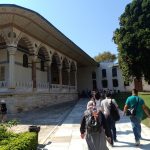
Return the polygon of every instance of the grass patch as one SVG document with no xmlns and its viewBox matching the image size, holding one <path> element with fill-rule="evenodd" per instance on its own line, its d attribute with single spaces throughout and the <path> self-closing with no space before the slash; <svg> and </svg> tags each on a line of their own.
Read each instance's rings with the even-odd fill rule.
<svg viewBox="0 0 150 150">
<path fill-rule="evenodd" d="M 123 108 L 125 104 L 127 97 L 131 95 L 131 92 L 120 92 L 122 93 L 118 93 L 114 95 L 114 99 L 115 99 L 120 109 L 123 110 Z M 148 107 L 149 109 L 150 107 L 150 92 L 139 92 L 139 96 L 145 101 L 145 103 Z M 142 118 L 142 123 L 146 125 L 148 127 L 150 127 L 150 119 L 146 117 L 148 116 L 144 113 L 143 120 Z"/>
</svg>

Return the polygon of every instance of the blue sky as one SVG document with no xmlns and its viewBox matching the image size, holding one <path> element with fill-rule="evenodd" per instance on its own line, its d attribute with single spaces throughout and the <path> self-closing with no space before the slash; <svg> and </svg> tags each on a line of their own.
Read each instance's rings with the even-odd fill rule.
<svg viewBox="0 0 150 150">
<path fill-rule="evenodd" d="M 109 51 L 114 54 L 117 54 L 117 47 L 112 40 L 113 35 L 113 31 L 119 26 L 119 20 L 120 15 L 124 12 L 125 6 L 133 0 L 0 0 L 0 4 L 7 4 L 7 3 L 19 5 L 33 10 L 37 12 L 45 18 L 51 23 L 66 36 L 83 50 L 89 55 L 93 57 L 105 51 Z"/>
</svg>

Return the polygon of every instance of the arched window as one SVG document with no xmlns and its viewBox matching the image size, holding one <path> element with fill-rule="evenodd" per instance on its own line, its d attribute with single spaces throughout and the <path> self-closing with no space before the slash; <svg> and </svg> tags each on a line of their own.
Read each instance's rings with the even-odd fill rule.
<svg viewBox="0 0 150 150">
<path fill-rule="evenodd" d="M 112 68 L 112 77 L 116 77 L 117 75 L 117 68 Z"/>
<path fill-rule="evenodd" d="M 28 57 L 25 53 L 23 56 L 23 67 L 27 67 L 28 69 Z"/>
<path fill-rule="evenodd" d="M 102 76 L 103 78 L 106 77 L 106 69 L 102 69 Z"/>
</svg>

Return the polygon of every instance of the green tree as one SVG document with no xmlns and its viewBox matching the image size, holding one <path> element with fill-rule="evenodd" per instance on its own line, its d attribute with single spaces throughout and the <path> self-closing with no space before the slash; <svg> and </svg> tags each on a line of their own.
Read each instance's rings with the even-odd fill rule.
<svg viewBox="0 0 150 150">
<path fill-rule="evenodd" d="M 117 59 L 116 55 L 111 53 L 107 51 L 106 51 L 102 53 L 100 53 L 96 56 L 94 57 L 95 61 L 100 62 L 105 62 L 103 61 L 108 62 L 113 62 Z"/>
<path fill-rule="evenodd" d="M 125 81 L 130 81 L 131 77 L 135 77 L 139 80 L 143 75 L 146 81 L 150 81 L 150 0 L 133 0 L 131 3 L 126 6 L 125 11 L 120 17 L 120 27 L 115 30 L 113 37 L 114 42 L 117 44 L 118 48 L 118 59 L 119 65 L 122 71 Z"/>
</svg>

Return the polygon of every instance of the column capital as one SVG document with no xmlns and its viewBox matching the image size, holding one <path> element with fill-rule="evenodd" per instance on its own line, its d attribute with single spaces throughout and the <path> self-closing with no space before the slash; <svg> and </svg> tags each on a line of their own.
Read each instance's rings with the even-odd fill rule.
<svg viewBox="0 0 150 150">
<path fill-rule="evenodd" d="M 14 55 L 16 53 L 17 49 L 18 48 L 14 45 L 7 45 L 7 49 L 10 55 Z"/>
</svg>

